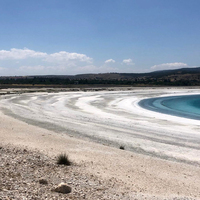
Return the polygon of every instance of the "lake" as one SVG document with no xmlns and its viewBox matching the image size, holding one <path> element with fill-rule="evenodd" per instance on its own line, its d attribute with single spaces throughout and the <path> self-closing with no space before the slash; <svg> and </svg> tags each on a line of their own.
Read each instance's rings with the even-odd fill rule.
<svg viewBox="0 0 200 200">
<path fill-rule="evenodd" d="M 139 105 L 144 108 L 149 110 L 172 115 L 198 120 L 200 120 L 200 95 L 183 95 L 181 96 L 176 96 L 160 97 L 156 98 L 144 99 L 139 102 Z"/>
</svg>

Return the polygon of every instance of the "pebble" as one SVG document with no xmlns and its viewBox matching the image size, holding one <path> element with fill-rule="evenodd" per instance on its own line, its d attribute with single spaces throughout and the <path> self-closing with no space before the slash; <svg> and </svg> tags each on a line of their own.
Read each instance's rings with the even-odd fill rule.
<svg viewBox="0 0 200 200">
<path fill-rule="evenodd" d="M 69 187 L 66 183 L 61 183 L 55 188 L 55 192 L 57 192 L 65 194 L 70 193 L 72 189 L 71 189 L 70 185 Z"/>
<path fill-rule="evenodd" d="M 48 184 L 48 182 L 45 178 L 41 178 L 40 180 L 39 178 L 39 183 L 42 184 Z"/>
</svg>

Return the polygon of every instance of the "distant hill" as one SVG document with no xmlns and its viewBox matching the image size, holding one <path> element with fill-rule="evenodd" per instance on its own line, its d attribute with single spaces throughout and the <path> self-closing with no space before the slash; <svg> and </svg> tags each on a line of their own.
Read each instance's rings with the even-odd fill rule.
<svg viewBox="0 0 200 200">
<path fill-rule="evenodd" d="M 184 68 L 171 70 L 167 70 L 157 71 L 146 73 L 109 73 L 89 74 L 67 75 L 52 75 L 30 76 L 0 76 L 0 85 L 11 84 L 16 84 L 49 85 L 58 85 L 62 86 L 69 85 L 92 84 L 99 85 L 97 84 L 106 85 L 110 84 L 115 85 L 122 85 L 145 86 L 193 86 L 200 85 L 200 67 L 195 68 Z"/>
</svg>

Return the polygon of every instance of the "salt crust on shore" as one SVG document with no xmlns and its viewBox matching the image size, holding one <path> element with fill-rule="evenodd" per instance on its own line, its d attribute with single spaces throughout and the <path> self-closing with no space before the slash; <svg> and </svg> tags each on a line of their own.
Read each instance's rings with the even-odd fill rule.
<svg viewBox="0 0 200 200">
<path fill-rule="evenodd" d="M 60 196 L 59 199 L 65 198 L 74 199 L 83 199 L 85 194 L 86 199 L 200 199 L 200 167 L 186 164 L 187 163 L 174 162 L 149 156 L 142 155 L 128 151 L 124 151 L 111 147 L 106 146 L 89 141 L 71 137 L 66 134 L 57 133 L 43 128 L 34 126 L 24 122 L 12 118 L 1 113 L 0 116 L 0 123 L 1 129 L 0 133 L 1 149 L 2 152 L 1 157 L 1 170 L 14 170 L 13 173 L 19 168 L 23 167 L 23 163 L 18 161 L 22 158 L 25 159 L 28 155 L 29 158 L 40 155 L 41 160 L 34 163 L 35 169 L 38 169 L 38 163 L 42 162 L 43 168 L 36 175 L 23 180 L 16 181 L 13 187 L 19 185 L 24 181 L 31 185 L 35 191 L 39 194 L 39 189 L 32 185 L 37 185 L 35 182 L 39 176 L 45 177 L 50 175 L 45 170 L 46 163 L 52 167 L 52 173 L 59 172 L 55 176 L 55 180 L 50 178 L 51 185 L 63 180 L 71 185 L 75 192 L 67 196 Z M 67 153 L 75 165 L 70 168 L 69 173 L 63 174 L 55 165 L 55 156 L 63 152 Z M 89 185 L 92 192 L 90 197 L 90 193 L 86 181 L 81 181 L 80 186 L 76 186 L 77 181 L 82 177 L 86 177 L 85 180 L 92 181 L 97 187 L 104 186 L 97 192 L 93 184 Z M 3 199 L 12 195 L 14 190 L 12 187 L 8 190 L 1 185 L 0 192 L 0 197 Z M 37 199 L 45 199 L 45 195 L 50 195 L 49 200 L 54 198 L 50 198 L 52 194 L 48 184 L 48 188 L 42 187 L 43 194 Z M 9 181 L 9 175 L 1 173 L 1 182 Z M 7 162 L 13 161 L 17 168 L 6 167 Z M 23 190 L 17 190 L 18 200 L 24 195 Z M 73 179 L 73 173 L 77 172 L 77 176 Z M 28 150 L 26 153 L 22 153 L 24 148 Z M 195 131 L 193 136 L 198 136 Z M 12 178 L 9 184 L 13 183 Z"/>
</svg>

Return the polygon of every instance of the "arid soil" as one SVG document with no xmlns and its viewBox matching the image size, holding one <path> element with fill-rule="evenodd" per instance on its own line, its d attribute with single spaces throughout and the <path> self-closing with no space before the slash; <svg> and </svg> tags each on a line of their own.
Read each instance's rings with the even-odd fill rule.
<svg viewBox="0 0 200 200">
<path fill-rule="evenodd" d="M 56 157 L 51 158 L 41 153 L 36 151 L 32 151 L 25 149 L 8 145 L 9 146 L 1 146 L 0 149 L 1 166 L 0 171 L 0 199 L 14 199 L 18 200 L 25 199 L 90 199 L 129 199 L 131 198 L 127 192 L 118 191 L 117 182 L 113 179 L 105 182 L 97 176 L 82 171 L 82 165 L 73 163 L 69 166 L 55 164 L 57 163 Z M 72 188 L 72 192 L 69 194 L 63 194 L 55 192 L 55 187 L 62 182 L 66 183 Z M 44 184 L 40 183 L 42 179 L 48 182 Z"/>
</svg>

